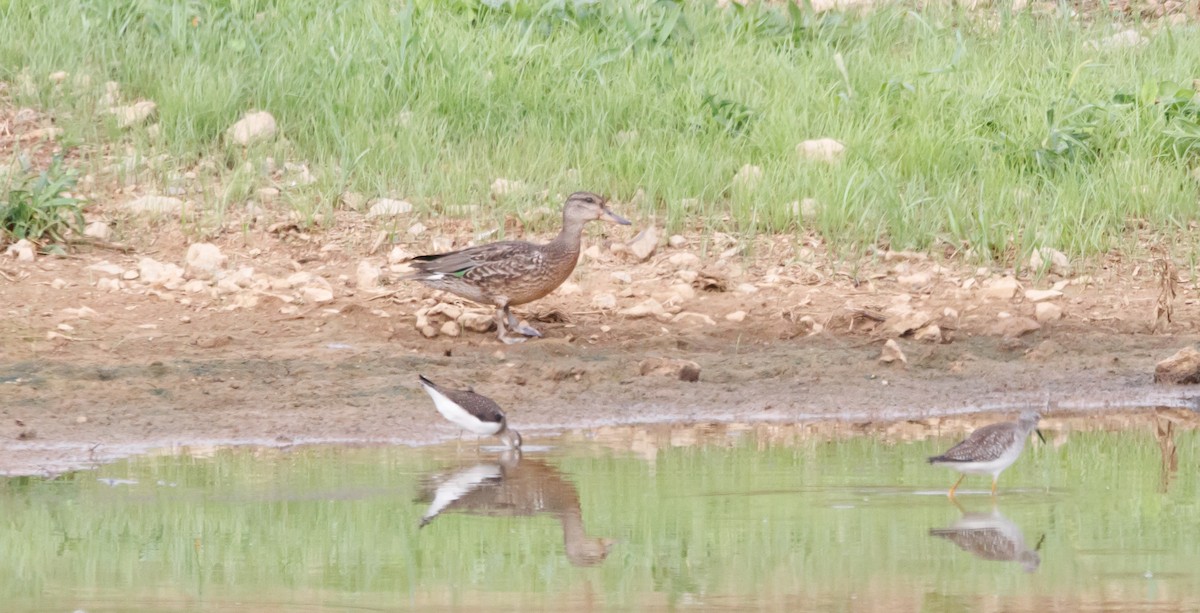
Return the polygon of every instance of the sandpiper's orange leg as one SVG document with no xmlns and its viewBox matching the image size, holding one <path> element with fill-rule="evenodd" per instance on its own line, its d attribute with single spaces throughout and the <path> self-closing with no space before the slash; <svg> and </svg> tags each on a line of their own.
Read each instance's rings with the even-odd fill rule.
<svg viewBox="0 0 1200 613">
<path fill-rule="evenodd" d="M 957 488 L 965 477 L 964 473 L 960 478 L 952 487 L 949 491 L 948 496 L 951 500 L 955 498 L 955 492 Z"/>
<path fill-rule="evenodd" d="M 995 476 L 993 478 L 991 492 L 992 497 L 996 497 L 997 480 Z"/>
</svg>

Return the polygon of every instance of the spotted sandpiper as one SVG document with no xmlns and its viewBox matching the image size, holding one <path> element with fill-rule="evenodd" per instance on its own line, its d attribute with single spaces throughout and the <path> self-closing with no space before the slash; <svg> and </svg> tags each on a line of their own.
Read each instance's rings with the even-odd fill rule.
<svg viewBox="0 0 1200 613">
<path fill-rule="evenodd" d="M 949 497 L 953 499 L 957 488 L 967 474 L 992 474 L 991 494 L 995 496 L 998 476 L 1020 456 L 1031 431 L 1035 431 L 1044 443 L 1044 435 L 1036 428 L 1041 416 L 1037 412 L 1029 410 L 1022 413 L 1017 421 L 992 424 L 977 429 L 965 439 L 941 455 L 928 458 L 930 464 L 950 467 L 963 474 L 949 491 Z"/>
<path fill-rule="evenodd" d="M 461 428 L 478 435 L 496 436 L 508 447 L 514 449 L 520 448 L 522 441 L 520 434 L 507 426 L 506 416 L 496 402 L 471 390 L 456 390 L 437 385 L 421 374 L 418 380 L 434 402 L 436 409 L 448 420 Z"/>
</svg>

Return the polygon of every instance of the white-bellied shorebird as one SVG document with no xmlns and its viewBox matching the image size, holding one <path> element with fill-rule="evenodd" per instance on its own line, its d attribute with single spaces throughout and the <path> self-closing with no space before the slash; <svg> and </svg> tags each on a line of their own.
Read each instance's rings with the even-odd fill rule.
<svg viewBox="0 0 1200 613">
<path fill-rule="evenodd" d="M 423 388 L 432 399 L 437 410 L 448 420 L 461 428 L 478 435 L 487 436 L 497 436 L 508 448 L 519 449 L 523 440 L 518 432 L 508 427 L 505 414 L 496 402 L 471 390 L 456 390 L 437 385 L 421 374 L 419 380 Z"/>
<path fill-rule="evenodd" d="M 1036 428 L 1041 416 L 1037 412 L 1030 410 L 1022 413 L 1017 421 L 992 424 L 977 429 L 965 439 L 941 455 L 928 458 L 930 464 L 949 467 L 963 474 L 949 491 L 949 497 L 954 498 L 955 491 L 967 474 L 992 474 L 991 494 L 995 495 L 998 476 L 1019 457 L 1031 432 L 1035 431 L 1044 443 L 1044 435 Z"/>
</svg>

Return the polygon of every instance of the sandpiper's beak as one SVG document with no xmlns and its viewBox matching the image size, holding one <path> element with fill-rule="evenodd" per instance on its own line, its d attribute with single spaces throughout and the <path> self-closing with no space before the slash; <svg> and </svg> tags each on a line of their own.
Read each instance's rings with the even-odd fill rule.
<svg viewBox="0 0 1200 613">
<path fill-rule="evenodd" d="M 1035 431 L 1042 442 L 1045 443 L 1046 441 L 1043 434 L 1040 429 L 1035 429 Z"/>
<path fill-rule="evenodd" d="M 622 225 L 631 225 L 630 221 L 616 214 L 605 205 L 600 219 Z"/>
</svg>

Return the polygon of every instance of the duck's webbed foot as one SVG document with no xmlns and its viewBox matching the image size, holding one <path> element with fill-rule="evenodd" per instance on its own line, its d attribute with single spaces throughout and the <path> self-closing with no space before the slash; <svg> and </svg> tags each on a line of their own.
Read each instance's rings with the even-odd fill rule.
<svg viewBox="0 0 1200 613">
<path fill-rule="evenodd" d="M 528 325 L 522 325 L 506 306 L 503 310 L 507 319 L 508 325 L 511 330 L 528 337 L 532 337 L 539 338 L 543 336 L 541 332 L 534 328 Z"/>
</svg>

